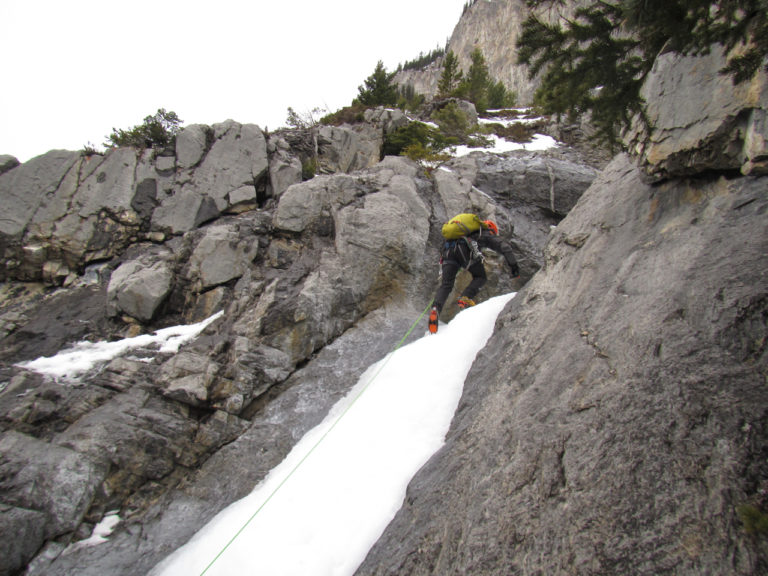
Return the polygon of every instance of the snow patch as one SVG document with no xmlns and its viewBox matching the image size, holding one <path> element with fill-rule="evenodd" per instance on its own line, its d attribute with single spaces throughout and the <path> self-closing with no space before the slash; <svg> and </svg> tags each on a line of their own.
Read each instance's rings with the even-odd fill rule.
<svg viewBox="0 0 768 576">
<path fill-rule="evenodd" d="M 141 348 L 156 347 L 160 353 L 176 353 L 181 345 L 195 338 L 210 324 L 223 315 L 223 310 L 200 322 L 192 325 L 171 327 L 159 330 L 152 334 L 142 335 L 113 342 L 95 342 L 81 341 L 51 357 L 43 357 L 16 365 L 51 377 L 57 380 L 71 380 L 91 370 L 98 364 L 107 362 L 131 350 Z"/>
<path fill-rule="evenodd" d="M 322 423 L 306 434 L 285 459 L 248 496 L 224 509 L 188 542 L 150 572 L 150 576 L 213 575 L 340 576 L 353 574 L 403 503 L 408 482 L 443 444 L 463 389 L 464 381 L 476 356 L 493 332 L 496 317 L 515 294 L 506 294 L 460 312 L 449 324 L 441 324 L 437 335 L 427 335 L 368 368 L 348 395 L 336 404 Z"/>
<path fill-rule="evenodd" d="M 79 541 L 69 546 L 63 553 L 66 554 L 82 548 L 98 545 L 107 541 L 117 525 L 121 522 L 121 518 L 115 510 L 106 514 L 103 518 L 94 528 L 90 537 L 84 540 Z"/>
<path fill-rule="evenodd" d="M 522 143 L 508 141 L 493 135 L 488 136 L 493 142 L 492 146 L 488 148 L 482 148 L 463 146 L 457 146 L 453 155 L 456 157 L 461 157 L 477 151 L 481 152 L 494 153 L 500 154 L 516 150 L 539 151 L 550 149 L 558 146 L 557 141 L 549 135 L 535 134 L 530 142 Z"/>
</svg>

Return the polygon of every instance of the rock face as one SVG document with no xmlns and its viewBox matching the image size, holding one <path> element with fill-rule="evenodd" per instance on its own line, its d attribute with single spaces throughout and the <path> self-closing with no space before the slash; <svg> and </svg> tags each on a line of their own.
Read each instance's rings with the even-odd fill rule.
<svg viewBox="0 0 768 576">
<path fill-rule="evenodd" d="M 444 448 L 423 468 L 410 485 L 403 507 L 357 572 L 361 574 L 756 574 L 768 571 L 768 547 L 739 512 L 748 509 L 766 515 L 768 408 L 766 337 L 768 333 L 768 254 L 766 176 L 760 175 L 760 157 L 742 152 L 766 138 L 738 128 L 738 122 L 761 115 L 767 104 L 761 76 L 748 86 L 734 87 L 726 77 L 712 78 L 717 66 L 702 66 L 702 60 L 664 55 L 644 91 L 663 95 L 663 103 L 649 101 L 650 117 L 660 124 L 637 157 L 617 156 L 554 231 L 547 246 L 544 266 L 500 315 L 495 334 L 474 365 Z M 708 85 L 718 102 L 695 111 L 687 106 L 690 93 L 668 86 Z M 648 184 L 649 177 L 664 177 L 663 183 Z M 761 122 L 741 124 L 754 130 Z M 670 113 L 687 109 L 688 117 Z"/>
<path fill-rule="evenodd" d="M 110 150 L 104 155 L 84 156 L 77 152 L 52 151 L 18 167 L 8 158 L 0 175 L 0 197 L 5 199 L 6 214 L 0 222 L 0 280 L 45 281 L 57 285 L 73 281 L 90 263 L 109 260 L 124 253 L 129 246 L 139 241 L 161 242 L 173 236 L 180 236 L 224 215 L 255 210 L 275 201 L 288 186 L 301 181 L 304 151 L 292 148 L 286 139 L 276 138 L 271 147 L 257 125 L 243 125 L 229 120 L 212 126 L 192 125 L 179 132 L 174 150 L 142 151 L 124 148 Z M 371 123 L 354 126 L 326 127 L 320 129 L 314 154 L 319 171 L 331 173 L 355 171 L 370 167 L 380 161 L 383 130 Z"/>
<path fill-rule="evenodd" d="M 497 332 L 468 377 L 463 398 L 445 448 L 415 477 L 403 508 L 357 573 L 361 574 L 498 573 L 636 574 L 760 573 L 755 544 L 740 525 L 735 509 L 756 497 L 768 479 L 765 457 L 767 390 L 765 386 L 766 284 L 768 237 L 761 233 L 768 204 L 761 179 L 748 178 L 735 183 L 719 178 L 691 193 L 687 182 L 668 184 L 660 189 L 642 183 L 638 169 L 625 157 L 618 157 L 557 229 L 547 249 L 545 270 L 539 272 L 498 321 Z M 725 232 L 740 248 L 721 241 Z"/>
<path fill-rule="evenodd" d="M 640 94 L 648 104 L 646 111 L 653 132 L 649 137 L 639 120 L 625 138 L 627 144 L 640 158 L 640 162 L 652 180 L 692 175 L 707 170 L 737 170 L 745 174 L 765 174 L 768 170 L 768 149 L 765 138 L 768 114 L 768 75 L 763 69 L 749 81 L 732 87 L 719 72 L 726 64 L 726 55 L 717 46 L 709 55 L 694 57 L 685 57 L 671 52 L 659 56 Z M 683 77 L 678 73 L 683 66 L 694 72 Z M 685 100 L 679 99 L 682 92 L 691 96 Z"/>
<path fill-rule="evenodd" d="M 103 157 L 82 158 L 78 153 L 51 152 L 35 174 L 22 164 L 3 175 L 8 193 L 21 200 L 6 230 L 6 272 L 20 279 L 42 277 L 64 287 L 52 291 L 8 280 L 0 291 L 2 348 L 0 355 L 0 515 L 3 525 L 26 538 L 3 549 L 2 571 L 57 574 L 145 573 L 220 509 L 249 491 L 326 412 L 368 366 L 385 355 L 411 324 L 435 290 L 442 222 L 455 212 L 471 210 L 500 221 L 502 231 L 516 245 L 526 279 L 542 265 L 541 253 L 551 223 L 560 220 L 532 191 L 541 175 L 521 168 L 511 182 L 497 176 L 501 166 L 514 160 L 478 152 L 432 172 L 402 157 L 378 160 L 384 135 L 408 121 L 401 112 L 370 110 L 368 124 L 300 133 L 283 132 L 266 138 L 256 127 L 227 122 L 210 127 L 192 126 L 179 135 L 174 154 L 115 150 Z M 174 354 L 145 345 L 82 374 L 74 366 L 53 380 L 17 365 L 21 362 L 55 354 L 78 340 L 113 340 L 176 324 L 198 322 L 219 313 L 200 337 Z M 558 202 L 561 189 L 588 188 L 576 164 L 562 160 L 558 152 L 539 161 L 551 164 Z M 120 510 L 123 529 L 97 548 L 67 545 L 88 536 L 91 529 L 109 510 Z M 519 284 L 499 261 L 489 256 L 489 293 L 513 291 Z M 314 157 L 326 173 L 305 181 L 290 167 Z M 47 501 L 26 488 L 60 481 L 66 494 L 51 490 Z M 512 232 L 515 225 L 533 233 L 525 238 Z"/>
<path fill-rule="evenodd" d="M 518 95 L 518 105 L 529 105 L 532 101 L 535 86 L 528 77 L 527 67 L 516 66 L 516 43 L 522 29 L 522 24 L 531 11 L 522 0 L 506 0 L 492 2 L 480 1 L 474 2 L 465 11 L 451 35 L 448 46 L 458 58 L 460 68 L 467 72 L 471 64 L 471 54 L 477 47 L 483 52 L 491 77 L 501 81 Z"/>
<path fill-rule="evenodd" d="M 453 31 L 446 47 L 457 56 L 460 69 L 467 73 L 471 65 L 471 53 L 478 48 L 482 51 L 491 77 L 504 83 L 506 87 L 517 94 L 517 105 L 531 106 L 538 81 L 528 77 L 528 67 L 517 64 L 517 51 L 516 44 L 521 33 L 523 23 L 533 12 L 544 22 L 552 21 L 561 16 L 570 17 L 582 2 L 574 1 L 563 4 L 555 3 L 532 9 L 524 0 L 476 0 L 467 3 L 463 14 Z M 432 98 L 437 94 L 438 84 L 442 72 L 443 60 L 441 58 L 422 69 L 399 71 L 395 77 L 397 84 L 412 86 L 416 92 Z"/>
</svg>

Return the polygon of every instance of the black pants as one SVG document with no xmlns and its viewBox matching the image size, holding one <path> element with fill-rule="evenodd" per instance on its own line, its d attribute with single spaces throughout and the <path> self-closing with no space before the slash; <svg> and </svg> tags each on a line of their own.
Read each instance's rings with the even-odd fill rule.
<svg viewBox="0 0 768 576">
<path fill-rule="evenodd" d="M 453 288 L 456 276 L 460 268 L 460 264 L 454 260 L 444 260 L 442 264 L 442 282 L 435 296 L 434 304 L 440 312 L 441 311 Z M 484 286 L 487 280 L 485 269 L 482 261 L 478 261 L 469 266 L 468 270 L 472 276 L 472 280 L 462 294 L 468 298 L 473 299 L 481 288 Z"/>
</svg>

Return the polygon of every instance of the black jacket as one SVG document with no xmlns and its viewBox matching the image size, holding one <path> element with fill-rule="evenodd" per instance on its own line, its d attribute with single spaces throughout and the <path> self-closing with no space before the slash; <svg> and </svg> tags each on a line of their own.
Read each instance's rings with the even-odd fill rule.
<svg viewBox="0 0 768 576">
<path fill-rule="evenodd" d="M 519 268 L 512 249 L 509 243 L 498 236 L 492 234 L 486 230 L 481 230 L 458 240 L 449 240 L 444 243 L 442 254 L 442 261 L 452 261 L 457 262 L 460 266 L 465 268 L 470 266 L 477 259 L 473 257 L 470 241 L 474 241 L 480 250 L 488 248 L 498 253 L 502 254 L 510 268 L 513 276 L 519 275 Z"/>
</svg>

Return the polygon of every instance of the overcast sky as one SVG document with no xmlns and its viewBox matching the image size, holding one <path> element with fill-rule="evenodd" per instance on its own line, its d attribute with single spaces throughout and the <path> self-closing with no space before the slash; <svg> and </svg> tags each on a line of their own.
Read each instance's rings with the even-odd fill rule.
<svg viewBox="0 0 768 576">
<path fill-rule="evenodd" d="M 300 113 L 319 106 L 334 111 L 349 104 L 380 59 L 390 72 L 403 63 L 446 43 L 460 17 L 466 0 L 389 0 L 381 3 L 362 0 L 108 0 L 0 0 L 0 53 L 4 54 L 0 95 L 0 154 L 12 154 L 22 162 L 55 148 L 79 150 L 89 142 L 100 147 L 114 128 L 130 128 L 161 108 L 175 111 L 185 124 L 211 124 L 230 119 L 274 129 L 284 124 L 289 105 Z"/>
</svg>

